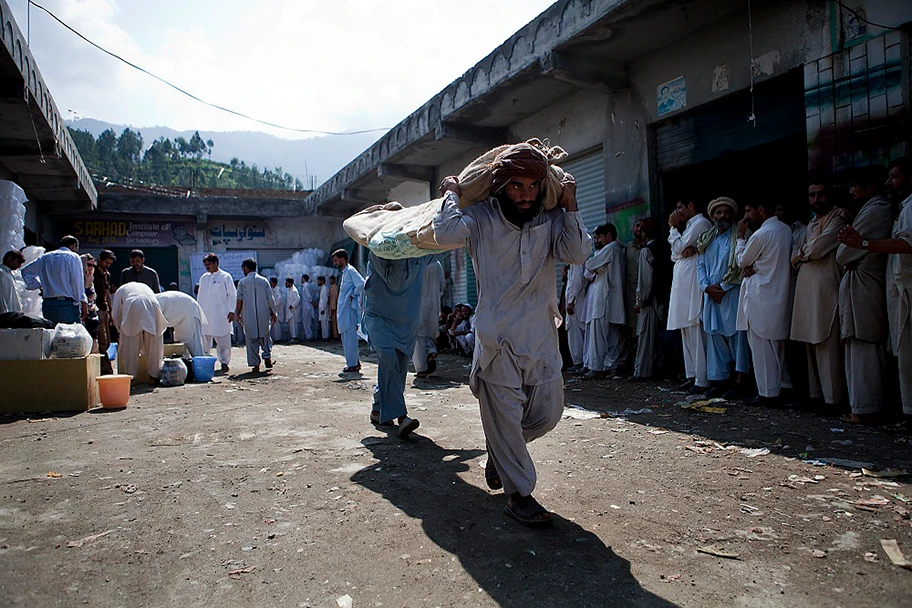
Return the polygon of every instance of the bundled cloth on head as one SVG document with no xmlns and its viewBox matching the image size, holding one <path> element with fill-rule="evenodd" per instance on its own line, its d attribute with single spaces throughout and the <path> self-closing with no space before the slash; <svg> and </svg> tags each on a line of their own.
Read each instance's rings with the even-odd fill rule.
<svg viewBox="0 0 912 608">
<path fill-rule="evenodd" d="M 500 146 L 489 151 L 469 164 L 458 176 L 460 192 L 459 207 L 464 208 L 484 200 L 502 188 L 515 176 L 530 177 L 542 181 L 542 204 L 545 210 L 556 208 L 563 191 L 562 183 L 565 173 L 556 163 L 566 158 L 567 154 L 561 147 L 551 147 L 547 140 L 531 139 L 523 143 Z M 396 202 L 373 206 L 351 216 L 343 224 L 344 230 L 358 243 L 369 248 L 375 255 L 387 259 L 401 259 L 431 255 L 449 249 L 436 243 L 431 222 L 443 203 L 441 197 L 420 205 L 406 208 Z"/>
<path fill-rule="evenodd" d="M 735 252 L 738 235 L 737 223 L 733 221 L 729 231 L 731 240 L 727 273 L 722 277 L 722 282 L 734 285 L 740 284 L 743 278 L 743 271 L 737 263 Z M 719 234 L 719 230 L 715 222 L 712 227 L 701 234 L 696 244 L 697 254 L 703 254 L 708 246 Z M 707 208 L 708 215 L 712 218 L 714 210 L 721 206 L 726 206 L 732 209 L 733 217 L 738 213 L 738 205 L 734 200 L 728 197 L 720 197 L 710 202 Z M 750 232 L 744 238 L 749 238 Z"/>
</svg>

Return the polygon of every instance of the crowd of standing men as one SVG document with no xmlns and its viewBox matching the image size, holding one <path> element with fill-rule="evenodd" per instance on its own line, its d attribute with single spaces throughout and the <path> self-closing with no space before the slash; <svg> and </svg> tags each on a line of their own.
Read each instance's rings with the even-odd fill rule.
<svg viewBox="0 0 912 608">
<path fill-rule="evenodd" d="M 667 244 L 654 218 L 639 219 L 634 226 L 634 240 L 624 249 L 612 224 L 594 230 L 595 254 L 584 263 L 567 268 L 562 299 L 571 371 L 591 380 L 632 369 L 631 381 L 641 381 L 665 374 L 676 366 L 671 353 L 680 349 L 686 382 L 681 386 L 693 394 L 744 400 L 751 405 L 810 408 L 858 423 L 881 423 L 896 419 L 895 402 L 901 401 L 907 430 L 912 418 L 912 161 L 906 156 L 885 167 L 872 165 L 854 171 L 850 192 L 852 202 L 840 207 L 834 186 L 824 180 L 811 181 L 808 191 L 809 206 L 814 215 L 808 226 L 792 218 L 789 208 L 759 197 L 740 202 L 728 197 L 715 198 L 705 208 L 695 201 L 680 201 L 670 216 Z"/>
</svg>

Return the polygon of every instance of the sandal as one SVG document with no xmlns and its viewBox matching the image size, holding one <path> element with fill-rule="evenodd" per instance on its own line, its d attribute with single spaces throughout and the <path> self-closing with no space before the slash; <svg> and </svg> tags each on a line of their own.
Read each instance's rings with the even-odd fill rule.
<svg viewBox="0 0 912 608">
<path fill-rule="evenodd" d="M 504 506 L 504 513 L 518 522 L 530 528 L 542 528 L 551 526 L 554 522 L 550 512 L 543 507 L 531 496 L 523 497 L 515 504 L 511 506 L 509 502 Z"/>
<path fill-rule="evenodd" d="M 500 490 L 503 488 L 503 484 L 496 469 L 490 455 L 485 466 L 485 479 L 489 488 L 493 490 Z"/>
<path fill-rule="evenodd" d="M 395 423 L 391 420 L 385 422 L 381 422 L 379 416 L 379 411 L 373 410 L 370 413 L 370 422 L 375 425 L 380 426 L 391 426 Z"/>
</svg>

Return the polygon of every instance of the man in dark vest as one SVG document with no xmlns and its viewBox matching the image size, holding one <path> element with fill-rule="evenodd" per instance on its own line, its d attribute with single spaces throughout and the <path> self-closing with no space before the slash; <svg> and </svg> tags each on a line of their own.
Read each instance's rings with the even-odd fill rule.
<svg viewBox="0 0 912 608">
<path fill-rule="evenodd" d="M 629 380 L 634 381 L 646 380 L 653 377 L 662 360 L 663 350 L 658 339 L 660 327 L 664 329 L 667 319 L 669 292 L 672 274 L 670 255 L 667 245 L 661 238 L 659 223 L 653 218 L 649 217 L 638 221 L 644 244 L 639 248 L 637 259 L 637 278 L 634 308 L 636 315 L 636 333 L 638 340 L 634 373 Z"/>
</svg>

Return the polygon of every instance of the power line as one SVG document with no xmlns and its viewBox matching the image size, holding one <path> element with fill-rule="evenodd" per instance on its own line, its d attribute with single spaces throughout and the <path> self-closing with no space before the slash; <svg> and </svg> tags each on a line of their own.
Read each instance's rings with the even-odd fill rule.
<svg viewBox="0 0 912 608">
<path fill-rule="evenodd" d="M 58 17 L 50 10 L 32 0 L 28 0 L 28 4 L 45 12 L 62 26 L 95 48 L 137 70 L 153 78 L 198 102 L 218 110 L 265 125 L 280 129 L 294 132 L 331 135 L 354 135 L 382 131 L 388 131 L 392 127 L 386 127 L 344 132 L 337 132 L 289 127 L 256 118 L 238 111 L 216 104 L 208 102 L 114 53 L 97 44 L 73 28 Z"/>
</svg>

